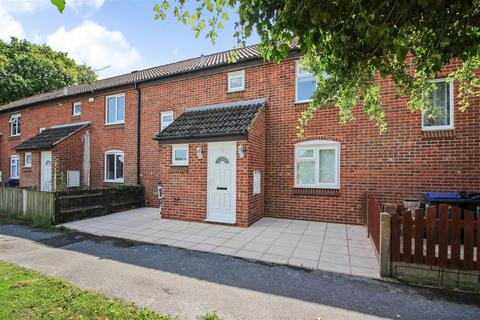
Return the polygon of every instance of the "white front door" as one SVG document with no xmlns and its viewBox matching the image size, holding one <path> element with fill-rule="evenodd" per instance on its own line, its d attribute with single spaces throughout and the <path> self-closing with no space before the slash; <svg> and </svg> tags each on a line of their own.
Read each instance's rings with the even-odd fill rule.
<svg viewBox="0 0 480 320">
<path fill-rule="evenodd" d="M 41 153 L 41 174 L 40 172 L 41 178 L 41 183 L 40 190 L 43 191 L 52 191 L 52 152 L 50 151 L 44 151 L 42 152 Z"/>
<path fill-rule="evenodd" d="M 225 223 L 236 223 L 236 142 L 217 142 L 208 144 L 208 166 L 207 181 L 208 179 L 207 220 L 209 221 Z"/>
</svg>

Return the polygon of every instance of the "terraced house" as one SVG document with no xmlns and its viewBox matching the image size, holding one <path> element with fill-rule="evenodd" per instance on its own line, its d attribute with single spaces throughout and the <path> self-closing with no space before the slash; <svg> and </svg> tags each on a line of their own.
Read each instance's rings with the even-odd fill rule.
<svg viewBox="0 0 480 320">
<path fill-rule="evenodd" d="M 195 221 L 207 221 L 247 226 L 264 216 L 357 224 L 362 223 L 363 191 L 375 192 L 381 201 L 395 202 L 420 197 L 423 192 L 453 192 L 478 190 L 480 183 L 480 101 L 472 99 L 471 108 L 459 113 L 456 103 L 457 84 L 445 82 L 446 75 L 459 66 L 459 61 L 446 66 L 437 78 L 438 88 L 432 95 L 434 106 L 441 111 L 435 121 L 406 109 L 407 98 L 396 96 L 392 80 L 382 80 L 382 102 L 389 128 L 382 136 L 358 107 L 355 112 L 356 121 L 339 126 L 336 107 L 326 106 L 317 112 L 307 128 L 303 139 L 297 139 L 297 119 L 310 100 L 316 85 L 313 76 L 301 68 L 299 50 L 292 50 L 288 58 L 280 64 L 263 62 L 255 45 L 239 50 L 240 55 L 235 63 L 228 63 L 229 52 L 221 52 L 25 98 L 0 107 L 0 168 L 3 183 L 13 183 L 46 191 L 56 189 L 59 183 L 72 187 L 84 186 L 103 187 L 119 184 L 144 184 L 148 205 L 161 207 L 161 217 Z M 157 195 L 161 186 L 161 204 Z"/>
</svg>

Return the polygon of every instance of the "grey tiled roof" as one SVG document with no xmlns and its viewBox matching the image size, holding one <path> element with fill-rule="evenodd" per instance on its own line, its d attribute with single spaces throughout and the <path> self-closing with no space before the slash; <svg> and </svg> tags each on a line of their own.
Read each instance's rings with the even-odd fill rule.
<svg viewBox="0 0 480 320">
<path fill-rule="evenodd" d="M 242 62 L 250 60 L 259 59 L 261 55 L 257 48 L 257 44 L 243 48 L 222 52 L 212 54 L 164 65 L 151 68 L 97 81 L 91 83 L 72 86 L 68 88 L 66 93 L 61 89 L 28 97 L 0 106 L 0 112 L 11 109 L 36 103 L 92 92 L 133 84 L 145 81 L 153 80 L 189 72 L 221 66 L 229 63 L 229 58 L 235 51 L 236 62 Z"/>
<path fill-rule="evenodd" d="M 190 108 L 183 113 L 172 123 L 154 138 L 164 143 L 176 143 L 185 142 L 192 139 L 198 141 L 205 139 L 205 141 L 212 141 L 216 138 L 222 138 L 218 140 L 228 140 L 228 138 L 246 137 L 251 126 L 266 102 L 266 99 L 249 100 Z"/>
<path fill-rule="evenodd" d="M 23 142 L 14 148 L 18 151 L 24 150 L 45 149 L 49 149 L 53 147 L 60 142 L 77 132 L 81 129 L 90 124 L 89 122 L 82 122 L 82 123 L 59 126 L 56 126 L 46 129 L 30 139 Z"/>
</svg>

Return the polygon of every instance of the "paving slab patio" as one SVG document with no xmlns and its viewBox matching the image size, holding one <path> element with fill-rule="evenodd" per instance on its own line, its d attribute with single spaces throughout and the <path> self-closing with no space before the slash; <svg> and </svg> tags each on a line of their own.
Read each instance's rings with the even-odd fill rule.
<svg viewBox="0 0 480 320">
<path fill-rule="evenodd" d="M 284 264 L 318 270 L 337 272 L 372 278 L 379 278 L 379 266 L 375 251 L 363 226 L 269 218 L 263 218 L 248 228 L 237 227 L 162 219 L 157 208 L 139 208 L 105 216 L 67 223 L 63 226 L 76 230 L 103 236 L 122 238 L 207 252 L 211 252 L 267 262 Z"/>
</svg>

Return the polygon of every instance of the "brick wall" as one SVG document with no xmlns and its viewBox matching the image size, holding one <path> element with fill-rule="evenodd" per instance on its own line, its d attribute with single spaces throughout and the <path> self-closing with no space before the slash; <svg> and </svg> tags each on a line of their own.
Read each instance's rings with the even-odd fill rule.
<svg viewBox="0 0 480 320">
<path fill-rule="evenodd" d="M 261 157 L 247 153 L 248 165 L 245 183 L 237 190 L 248 198 L 249 211 L 256 212 L 248 223 L 261 216 L 261 204 L 264 203 L 264 215 L 274 217 L 353 223 L 362 223 L 362 195 L 365 190 L 375 193 L 380 201 L 397 202 L 407 198 L 419 198 L 424 191 L 453 192 L 465 190 L 477 192 L 480 188 L 480 126 L 480 100 L 474 99 L 470 108 L 462 113 L 455 107 L 455 131 L 427 134 L 421 131 L 421 113 L 412 113 L 406 109 L 407 98 L 396 98 L 392 82 L 388 79 L 382 82 L 382 102 L 389 128 L 382 136 L 358 106 L 354 113 L 356 120 L 345 125 L 338 125 L 338 111 L 330 105 L 317 112 L 305 131 L 305 140 L 321 139 L 339 141 L 341 145 L 340 191 L 336 192 L 301 192 L 294 190 L 294 144 L 300 141 L 296 137 L 297 120 L 304 106 L 295 104 L 295 61 L 289 60 L 279 65 L 265 64 L 251 65 L 245 69 L 246 85 L 244 92 L 227 94 L 227 76 L 224 70 L 201 75 L 193 73 L 185 79 L 170 79 L 142 85 L 141 146 L 141 178 L 146 188 L 146 197 L 152 205 L 158 206 L 155 184 L 160 181 L 164 186 L 165 208 L 174 204 L 171 195 L 174 184 L 183 186 L 182 209 L 175 213 L 178 218 L 203 219 L 206 209 L 206 145 L 202 145 L 205 157 L 200 161 L 194 157 L 196 144 L 190 146 L 190 158 L 196 169 L 189 165 L 188 172 L 177 172 L 170 167 L 170 147 L 160 145 L 152 139 L 160 130 L 160 112 L 172 110 L 177 118 L 186 108 L 224 102 L 260 98 L 269 99 L 264 113 L 265 129 L 265 166 L 262 171 Z M 125 150 L 126 183 L 135 183 L 136 141 L 136 95 L 133 89 L 126 91 L 126 124 L 118 127 L 104 126 L 105 107 L 104 98 L 96 94 L 94 103 L 87 102 L 88 96 L 82 99 L 82 115 L 78 120 L 71 117 L 71 101 L 22 111 L 22 135 L 20 139 L 8 138 L 8 114 L 0 114 L 0 129 L 3 134 L 0 145 L 0 168 L 7 177 L 9 156 L 15 153 L 11 148 L 22 140 L 35 134 L 39 128 L 57 124 L 88 120 L 93 121 L 91 128 L 92 142 L 92 186 L 103 185 L 103 153 L 111 148 Z M 251 193 L 254 167 L 262 172 L 262 195 L 254 197 Z M 256 143 L 245 141 L 246 148 L 255 151 L 262 138 L 258 135 Z M 458 62 L 446 67 L 441 77 L 458 66 Z M 240 64 L 231 68 L 243 68 Z"/>
<path fill-rule="evenodd" d="M 104 153 L 109 150 L 116 149 L 124 151 L 125 155 L 125 183 L 136 184 L 136 134 L 137 102 L 136 91 L 132 89 L 126 89 L 99 94 L 94 94 L 58 103 L 32 107 L 15 112 L 0 114 L 0 130 L 3 134 L 0 138 L 0 152 L 2 156 L 0 160 L 0 170 L 4 172 L 4 178 L 9 178 L 9 157 L 17 153 L 13 147 L 38 134 L 40 128 L 46 128 L 56 125 L 67 124 L 75 122 L 92 121 L 89 127 L 91 140 L 91 187 L 100 187 L 108 185 L 104 183 Z M 109 126 L 105 124 L 105 96 L 116 93 L 125 93 L 125 124 Z M 21 113 L 21 137 L 9 137 L 9 121 L 11 113 Z M 31 175 L 38 174 L 40 161 L 37 154 L 37 160 L 34 159 L 30 174 L 26 172 L 23 167 L 20 176 L 21 183 L 30 184 L 36 179 L 32 180 Z M 76 101 L 80 101 L 82 105 L 82 111 L 80 116 L 72 116 L 72 104 Z M 89 102 L 90 97 L 94 98 L 94 102 Z M 23 181 L 24 174 L 27 181 Z M 39 183 L 39 178 L 35 180 Z"/>
</svg>

